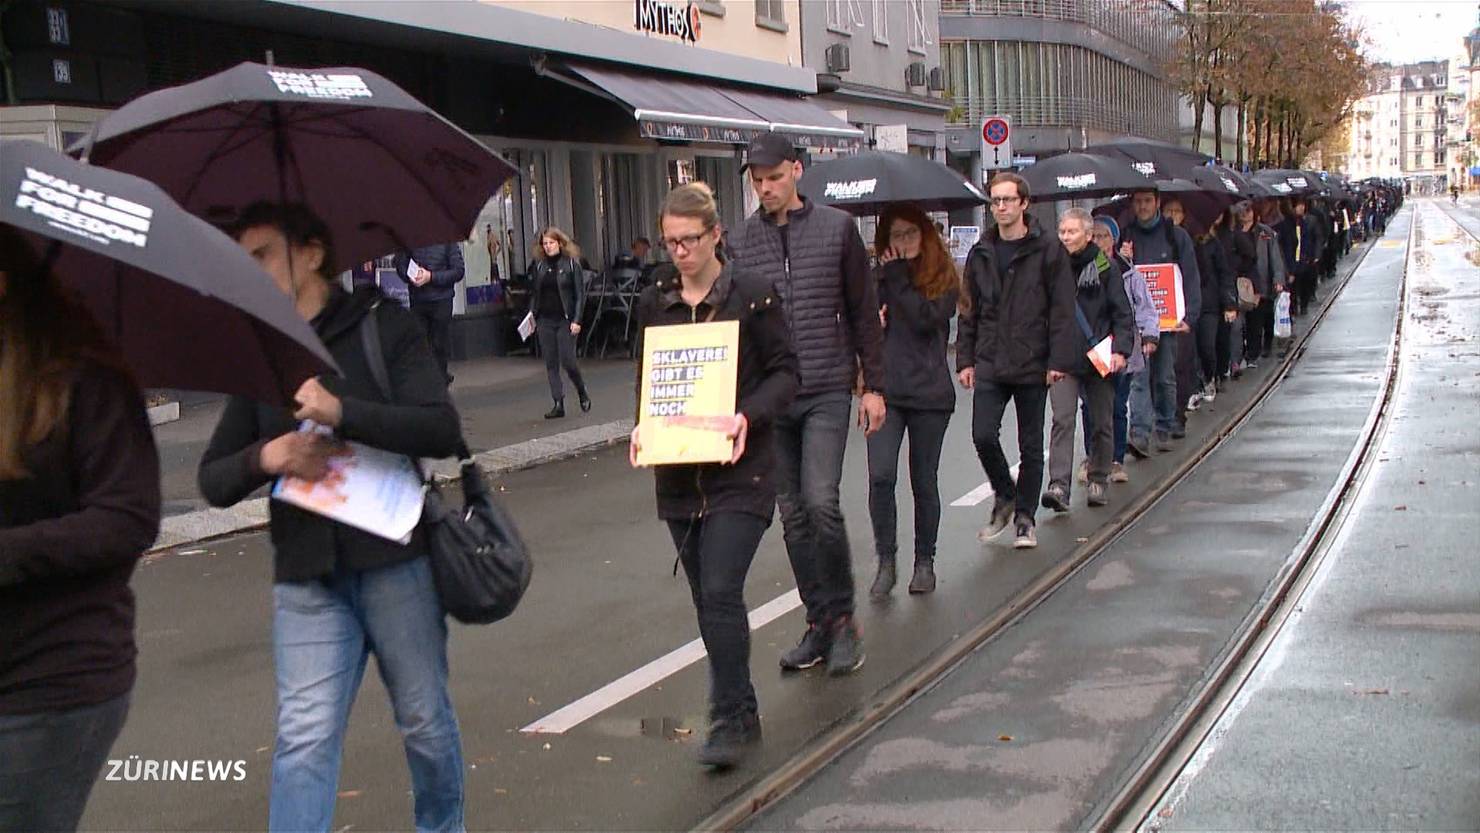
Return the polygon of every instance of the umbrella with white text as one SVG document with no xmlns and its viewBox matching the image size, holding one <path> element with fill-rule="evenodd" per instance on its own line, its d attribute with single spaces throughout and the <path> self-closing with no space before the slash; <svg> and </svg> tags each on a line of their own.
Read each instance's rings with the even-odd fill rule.
<svg viewBox="0 0 1480 833">
<path fill-rule="evenodd" d="M 858 216 L 878 214 L 891 203 L 911 203 L 925 212 L 948 211 L 979 206 L 987 202 L 984 194 L 959 173 L 938 162 L 923 157 L 895 152 L 869 151 L 818 163 L 806 170 L 798 186 L 801 194 L 816 202 L 837 207 Z"/>
<path fill-rule="evenodd" d="M 1066 153 L 1043 160 L 1025 168 L 1021 174 L 1028 182 L 1033 202 L 1112 196 L 1140 190 L 1155 190 L 1157 184 L 1123 161 L 1086 153 Z"/>
</svg>

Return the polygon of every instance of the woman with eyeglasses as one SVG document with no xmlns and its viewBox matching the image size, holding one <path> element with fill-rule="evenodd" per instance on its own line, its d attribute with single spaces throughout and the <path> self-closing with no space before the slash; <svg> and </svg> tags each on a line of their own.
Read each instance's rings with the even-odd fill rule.
<svg viewBox="0 0 1480 833">
<path fill-rule="evenodd" d="M 658 227 L 673 262 L 655 269 L 654 284 L 644 290 L 638 302 L 639 338 L 651 327 L 719 321 L 739 321 L 739 357 L 735 413 L 722 428 L 735 444 L 728 463 L 666 465 L 654 468 L 658 515 L 667 525 L 687 576 L 711 670 L 711 731 L 698 754 L 700 763 L 723 770 L 745 761 L 761 738 L 758 706 L 750 675 L 750 631 L 743 591 L 747 574 L 764 531 L 772 521 L 776 499 L 773 422 L 789 408 L 798 386 L 798 365 L 780 304 L 769 280 L 716 255 L 721 236 L 717 207 L 711 191 L 701 182 L 676 187 L 664 201 Z M 630 460 L 635 467 L 642 440 L 641 425 L 631 433 Z M 639 367 L 636 381 L 639 391 L 644 381 Z"/>
<path fill-rule="evenodd" d="M 949 252 L 927 214 L 912 205 L 902 204 L 889 207 L 878 222 L 875 244 L 881 263 L 874 274 L 879 286 L 880 316 L 884 329 L 885 395 L 893 413 L 880 430 L 868 437 L 869 503 L 879 567 L 869 595 L 877 600 L 889 597 L 896 582 L 897 510 L 895 497 L 900 449 L 908 433 L 910 478 L 914 507 L 914 574 L 908 587 L 909 593 L 930 593 L 936 588 L 933 564 L 941 512 L 937 473 L 945 434 L 956 403 L 956 392 L 946 353 L 950 324 L 960 293 L 960 280 Z"/>
</svg>

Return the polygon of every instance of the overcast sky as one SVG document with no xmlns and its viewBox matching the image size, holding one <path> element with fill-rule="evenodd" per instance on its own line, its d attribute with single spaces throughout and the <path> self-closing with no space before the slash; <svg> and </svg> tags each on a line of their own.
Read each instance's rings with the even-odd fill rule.
<svg viewBox="0 0 1480 833">
<path fill-rule="evenodd" d="M 1366 23 L 1366 30 L 1372 42 L 1372 58 L 1392 63 L 1410 63 L 1425 60 L 1450 58 L 1459 50 L 1462 37 L 1473 29 L 1480 20 L 1480 4 L 1473 0 L 1343 0 L 1354 17 Z"/>
</svg>

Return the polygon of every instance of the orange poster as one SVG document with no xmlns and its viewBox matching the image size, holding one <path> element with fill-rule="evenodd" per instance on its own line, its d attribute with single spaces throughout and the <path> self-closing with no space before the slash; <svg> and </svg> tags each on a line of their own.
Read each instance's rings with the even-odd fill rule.
<svg viewBox="0 0 1480 833">
<path fill-rule="evenodd" d="M 1174 330 L 1186 316 L 1182 274 L 1177 264 L 1138 264 L 1135 268 L 1141 272 L 1146 281 L 1150 296 L 1157 310 L 1159 318 L 1159 329 L 1163 332 Z"/>
</svg>

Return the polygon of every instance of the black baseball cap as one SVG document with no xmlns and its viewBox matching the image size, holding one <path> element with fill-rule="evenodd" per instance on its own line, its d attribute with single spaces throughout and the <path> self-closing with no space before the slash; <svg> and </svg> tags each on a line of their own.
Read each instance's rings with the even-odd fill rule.
<svg viewBox="0 0 1480 833">
<path fill-rule="evenodd" d="M 743 175 L 751 166 L 772 167 L 786 162 L 799 161 L 800 155 L 787 137 L 779 133 L 767 132 L 759 135 L 750 142 L 747 148 L 745 163 L 739 168 Z"/>
</svg>

